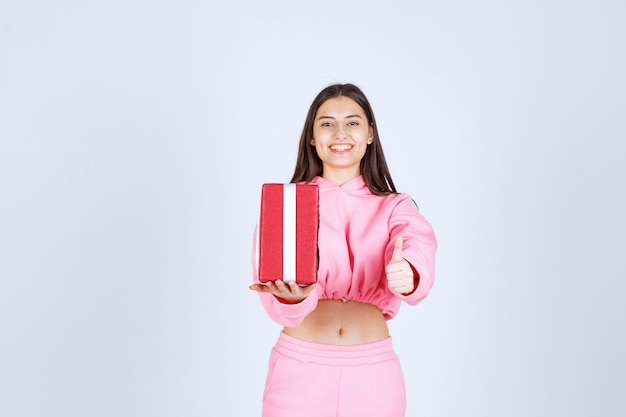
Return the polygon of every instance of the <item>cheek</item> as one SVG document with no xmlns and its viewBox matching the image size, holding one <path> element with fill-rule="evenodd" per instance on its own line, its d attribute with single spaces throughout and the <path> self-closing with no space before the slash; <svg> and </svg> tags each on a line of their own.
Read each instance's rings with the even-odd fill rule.
<svg viewBox="0 0 626 417">
<path fill-rule="evenodd" d="M 315 145 L 316 147 L 326 145 L 329 141 L 329 136 L 328 132 L 314 132 L 313 136 Z"/>
<path fill-rule="evenodd" d="M 316 140 L 314 147 L 315 151 L 318 156 L 322 155 L 325 151 L 325 147 L 320 140 Z"/>
</svg>

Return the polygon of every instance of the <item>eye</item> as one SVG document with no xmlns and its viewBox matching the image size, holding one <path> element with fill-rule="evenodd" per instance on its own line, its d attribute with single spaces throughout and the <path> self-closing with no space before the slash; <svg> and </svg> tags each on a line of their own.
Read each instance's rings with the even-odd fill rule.
<svg viewBox="0 0 626 417">
<path fill-rule="evenodd" d="M 323 127 L 331 127 L 334 125 L 330 122 L 322 122 L 321 125 Z"/>
<path fill-rule="evenodd" d="M 351 127 L 358 126 L 359 124 L 359 122 L 357 121 L 349 121 L 347 125 Z"/>
</svg>

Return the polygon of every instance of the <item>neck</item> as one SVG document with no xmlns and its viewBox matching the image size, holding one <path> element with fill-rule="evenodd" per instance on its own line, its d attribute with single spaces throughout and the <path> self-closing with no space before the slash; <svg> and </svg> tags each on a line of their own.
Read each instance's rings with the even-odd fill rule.
<svg viewBox="0 0 626 417">
<path fill-rule="evenodd" d="M 348 171 L 344 170 L 339 170 L 325 169 L 322 174 L 322 177 L 330 181 L 331 181 L 339 186 L 341 186 L 355 178 L 360 175 L 360 170 L 352 170 Z"/>
</svg>

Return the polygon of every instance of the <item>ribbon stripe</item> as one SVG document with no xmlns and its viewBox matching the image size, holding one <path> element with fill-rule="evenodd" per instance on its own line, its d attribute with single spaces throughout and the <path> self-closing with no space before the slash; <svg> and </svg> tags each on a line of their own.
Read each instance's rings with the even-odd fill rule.
<svg viewBox="0 0 626 417">
<path fill-rule="evenodd" d="M 296 280 L 296 198 L 296 184 L 285 184 L 283 191 L 283 275 L 283 281 L 286 282 Z"/>
</svg>

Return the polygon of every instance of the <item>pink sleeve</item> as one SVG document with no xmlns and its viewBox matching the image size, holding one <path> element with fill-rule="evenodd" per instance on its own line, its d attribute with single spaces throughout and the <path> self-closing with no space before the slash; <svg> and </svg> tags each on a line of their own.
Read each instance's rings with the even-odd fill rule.
<svg viewBox="0 0 626 417">
<path fill-rule="evenodd" d="M 393 253 L 394 243 L 398 235 L 403 235 L 403 248 L 402 252 L 404 259 L 408 261 L 419 276 L 417 287 L 413 292 L 407 295 L 397 295 L 409 304 L 414 305 L 426 298 L 434 283 L 435 257 L 437 243 L 432 226 L 419 212 L 411 197 L 405 194 L 400 194 L 401 199 L 392 212 L 389 222 L 390 239 L 385 252 L 385 265 L 389 262 Z"/>
<path fill-rule="evenodd" d="M 279 301 L 274 295 L 267 293 L 258 293 L 262 304 L 267 313 L 272 320 L 281 325 L 287 327 L 297 327 L 309 313 L 316 308 L 316 307 L 322 291 L 319 286 L 303 300 L 296 304 L 286 304 Z M 255 228 L 253 242 L 252 259 L 253 265 L 253 282 L 260 283 L 258 279 L 258 253 L 257 246 L 258 242 L 257 235 L 257 228 Z"/>
</svg>

